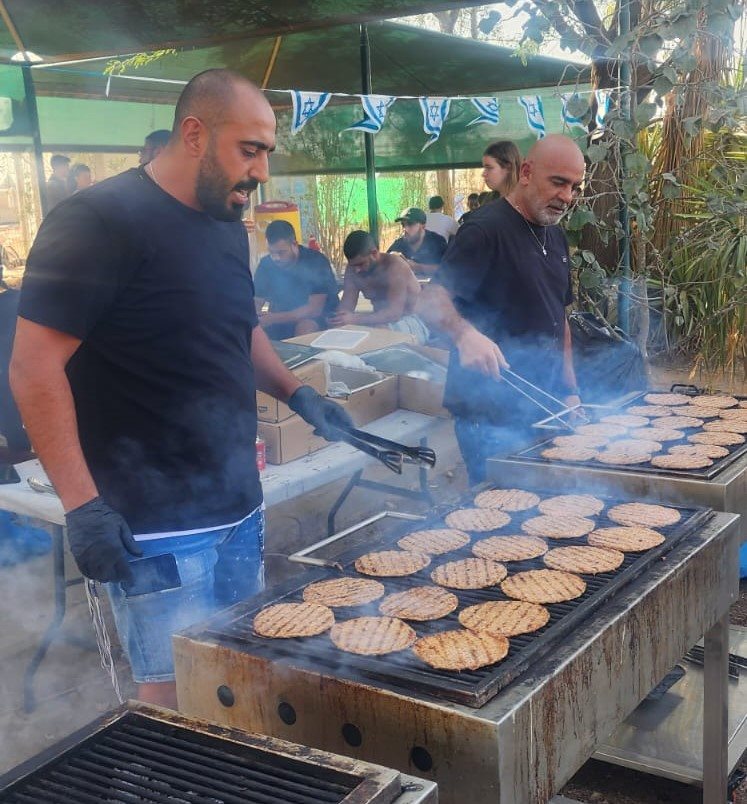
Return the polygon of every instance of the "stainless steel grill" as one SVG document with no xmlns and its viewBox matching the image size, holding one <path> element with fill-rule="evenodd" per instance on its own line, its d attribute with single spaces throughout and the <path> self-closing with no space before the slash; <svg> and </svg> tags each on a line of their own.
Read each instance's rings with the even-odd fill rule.
<svg viewBox="0 0 747 804">
<path fill-rule="evenodd" d="M 72 736 L 57 747 L 0 778 L 0 803 L 9 804 L 101 804 L 105 802 L 164 802 L 168 804 L 361 804 L 365 802 L 394 802 L 402 792 L 400 773 L 335 757 L 274 740 L 234 732 L 133 703 L 131 710 L 119 710 Z"/>
<path fill-rule="evenodd" d="M 308 577 L 270 590 L 248 603 L 237 606 L 209 621 L 204 632 L 221 640 L 231 640 L 269 659 L 288 660 L 348 677 L 369 679 L 396 689 L 423 694 L 479 708 L 553 647 L 601 605 L 675 546 L 678 541 L 702 525 L 712 515 L 708 509 L 681 509 L 682 520 L 676 525 L 658 529 L 666 537 L 663 544 L 642 554 L 627 553 L 623 564 L 614 572 L 582 576 L 587 586 L 583 595 L 575 600 L 548 605 L 550 622 L 539 631 L 511 638 L 508 657 L 496 665 L 458 672 L 433 669 L 408 651 L 377 657 L 341 653 L 326 636 L 291 640 L 266 639 L 253 634 L 252 621 L 259 610 L 270 603 L 300 601 L 304 587 L 311 581 Z M 435 621 L 411 624 L 419 636 L 460 627 L 457 613 L 467 606 L 488 601 L 508 599 L 498 588 L 473 590 L 450 590 L 459 598 L 459 607 L 453 614 Z M 439 564 L 473 556 L 468 546 L 434 558 L 426 569 L 405 578 L 379 578 L 389 594 L 417 585 L 431 584 L 429 573 Z M 352 564 L 359 555 L 372 549 L 386 549 L 414 527 L 410 523 L 405 531 L 400 527 L 385 535 L 377 534 L 377 546 L 356 549 L 338 558 L 336 563 L 342 565 L 347 574 L 357 574 Z M 512 513 L 511 523 L 496 531 L 478 536 L 519 532 L 522 521 L 538 514 L 535 510 Z M 376 600 L 371 606 L 335 610 L 337 621 L 378 612 Z M 512 573 L 545 567 L 541 558 L 509 563 Z M 452 505 L 418 525 L 418 529 L 444 527 L 443 517 L 453 509 Z M 585 543 L 585 538 L 573 539 L 547 539 L 551 548 Z M 326 570 L 316 572 L 314 580 L 337 577 L 339 573 Z M 616 524 L 601 514 L 595 518 L 598 528 Z M 606 500 L 606 509 L 616 504 L 616 500 Z M 472 496 L 461 504 L 471 502 Z"/>
</svg>

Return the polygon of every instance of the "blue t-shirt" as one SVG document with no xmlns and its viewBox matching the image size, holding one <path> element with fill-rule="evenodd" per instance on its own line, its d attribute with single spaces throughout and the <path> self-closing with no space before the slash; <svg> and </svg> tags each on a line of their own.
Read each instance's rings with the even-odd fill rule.
<svg viewBox="0 0 747 804">
<path fill-rule="evenodd" d="M 255 377 L 250 357 L 253 326 L 257 326 L 246 231 L 241 223 L 221 222 L 182 204 L 153 183 L 141 169 L 132 169 L 83 191 L 60 203 L 45 219 L 28 258 L 19 311 L 22 317 L 83 340 L 66 367 L 75 403 L 81 447 L 102 497 L 124 516 L 136 535 L 224 526 L 242 519 L 262 501 L 255 457 L 256 421 Z"/>
<path fill-rule="evenodd" d="M 338 302 L 338 294 L 337 282 L 329 261 L 324 254 L 300 245 L 297 261 L 290 266 L 277 266 L 267 254 L 260 261 L 254 277 L 256 296 L 269 302 L 269 312 L 286 312 L 307 305 L 310 295 L 325 294 L 325 303 L 319 318 L 325 318 L 336 310 Z"/>
</svg>

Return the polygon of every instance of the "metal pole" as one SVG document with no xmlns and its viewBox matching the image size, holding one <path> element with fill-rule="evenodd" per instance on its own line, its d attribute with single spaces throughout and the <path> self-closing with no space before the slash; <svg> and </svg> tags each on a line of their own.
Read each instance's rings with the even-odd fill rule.
<svg viewBox="0 0 747 804">
<path fill-rule="evenodd" d="M 729 618 L 726 612 L 704 636 L 704 646 L 703 783 L 703 804 L 720 804 L 728 800 L 728 664 L 729 642 Z"/>
<path fill-rule="evenodd" d="M 369 230 L 374 239 L 378 242 L 378 206 L 376 188 L 374 134 L 364 133 L 364 145 L 368 208 Z M 362 89 L 363 94 L 371 94 L 372 90 L 369 41 L 367 25 L 360 24 L 360 42 Z"/>
<path fill-rule="evenodd" d="M 622 237 L 620 241 L 620 260 L 622 275 L 618 295 L 618 324 L 627 335 L 630 331 L 630 305 L 632 278 L 630 248 L 630 223 L 627 203 L 621 192 L 619 214 L 619 219 L 622 230 Z M 621 117 L 626 120 L 631 120 L 631 77 L 630 62 L 623 56 L 619 62 L 619 84 Z M 620 4 L 619 21 L 620 37 L 630 32 L 630 13 L 629 0 L 622 0 Z M 625 164 L 624 160 L 627 149 L 621 149 L 620 181 L 621 187 L 626 175 Z"/>
<path fill-rule="evenodd" d="M 22 72 L 26 102 L 31 130 L 39 195 L 42 213 L 42 217 L 46 216 L 48 209 L 46 193 L 46 181 L 44 169 L 42 144 L 40 132 L 37 102 L 30 64 L 22 65 Z"/>
</svg>

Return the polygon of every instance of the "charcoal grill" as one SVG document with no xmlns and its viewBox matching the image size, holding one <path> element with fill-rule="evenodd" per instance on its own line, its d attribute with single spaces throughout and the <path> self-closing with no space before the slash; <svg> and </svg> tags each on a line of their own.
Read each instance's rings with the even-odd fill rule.
<svg viewBox="0 0 747 804">
<path fill-rule="evenodd" d="M 103 804 L 107 802 L 167 802 L 171 804 L 396 804 L 437 801 L 433 785 L 402 777 L 398 772 L 265 737 L 228 729 L 133 702 L 99 719 L 52 748 L 0 778 L 0 801 L 4 804 Z"/>
<path fill-rule="evenodd" d="M 721 741 L 720 697 L 724 694 L 713 660 L 721 661 L 719 642 L 729 604 L 736 594 L 736 516 L 719 515 L 709 520 L 704 512 L 689 510 L 680 532 L 669 532 L 667 550 L 645 564 L 628 563 L 617 576 L 602 580 L 602 589 L 614 587 L 614 598 L 604 593 L 585 610 L 598 591 L 565 612 L 553 611 L 554 620 L 544 632 L 516 639 L 505 665 L 516 664 L 503 680 L 496 667 L 473 673 L 434 671 L 411 657 L 361 658 L 331 650 L 325 637 L 289 642 L 255 638 L 249 628 L 251 613 L 263 604 L 297 594 L 299 583 L 267 592 L 259 601 L 240 605 L 175 637 L 175 664 L 180 709 L 190 714 L 359 757 L 438 781 L 440 801 L 457 803 L 538 804 L 546 802 L 593 752 L 596 744 L 628 714 L 701 634 L 711 629 L 705 658 L 710 667 L 710 712 L 706 749 L 715 756 L 707 761 L 705 802 L 721 804 Z M 483 592 L 457 592 L 462 605 L 479 601 Z M 369 550 L 379 548 L 400 534 L 385 538 L 379 533 Z M 552 640 L 549 636 L 567 618 L 573 623 Z M 304 582 L 330 576 L 329 571 L 315 570 Z M 415 625 L 420 634 L 441 625 Z M 402 582 L 384 580 L 389 592 Z M 532 654 L 532 644 L 543 648 Z"/>
<path fill-rule="evenodd" d="M 686 470 L 662 469 L 646 464 L 623 466 L 603 465 L 592 461 L 578 462 L 549 461 L 541 457 L 541 453 L 549 444 L 545 437 L 539 442 L 525 445 L 507 456 L 497 456 L 487 461 L 487 474 L 490 479 L 503 485 L 549 488 L 558 491 L 571 491 L 580 490 L 584 493 L 622 495 L 635 499 L 678 505 L 694 505 L 711 507 L 715 510 L 739 513 L 742 517 L 742 539 L 747 541 L 747 443 L 729 448 L 729 455 L 714 461 L 713 465 L 707 468 Z M 623 412 L 631 405 L 641 403 L 642 395 L 634 395 L 611 405 L 609 412 Z M 671 446 L 678 442 L 667 442 L 667 446 Z M 686 435 L 696 431 L 687 429 Z"/>
</svg>

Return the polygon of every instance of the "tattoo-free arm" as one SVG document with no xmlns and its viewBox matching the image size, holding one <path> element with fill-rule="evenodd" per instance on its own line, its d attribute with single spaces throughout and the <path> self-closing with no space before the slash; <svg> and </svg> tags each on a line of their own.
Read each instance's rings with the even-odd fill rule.
<svg viewBox="0 0 747 804">
<path fill-rule="evenodd" d="M 310 296 L 306 304 L 292 310 L 279 312 L 270 312 L 261 314 L 261 324 L 270 324 L 293 323 L 310 318 L 314 319 L 319 317 L 322 312 L 327 295 L 323 294 L 314 294 Z"/>
<path fill-rule="evenodd" d="M 285 403 L 301 384 L 295 376 L 282 362 L 273 348 L 266 334 L 260 327 L 256 326 L 252 331 L 251 357 L 254 368 L 257 389 L 266 392 Z"/>
<path fill-rule="evenodd" d="M 32 444 L 60 498 L 66 512 L 78 507 L 99 495 L 82 452 L 73 397 L 65 369 L 66 365 L 81 343 L 77 338 L 19 317 L 17 324 L 16 337 L 9 372 L 12 390 Z"/>
</svg>

